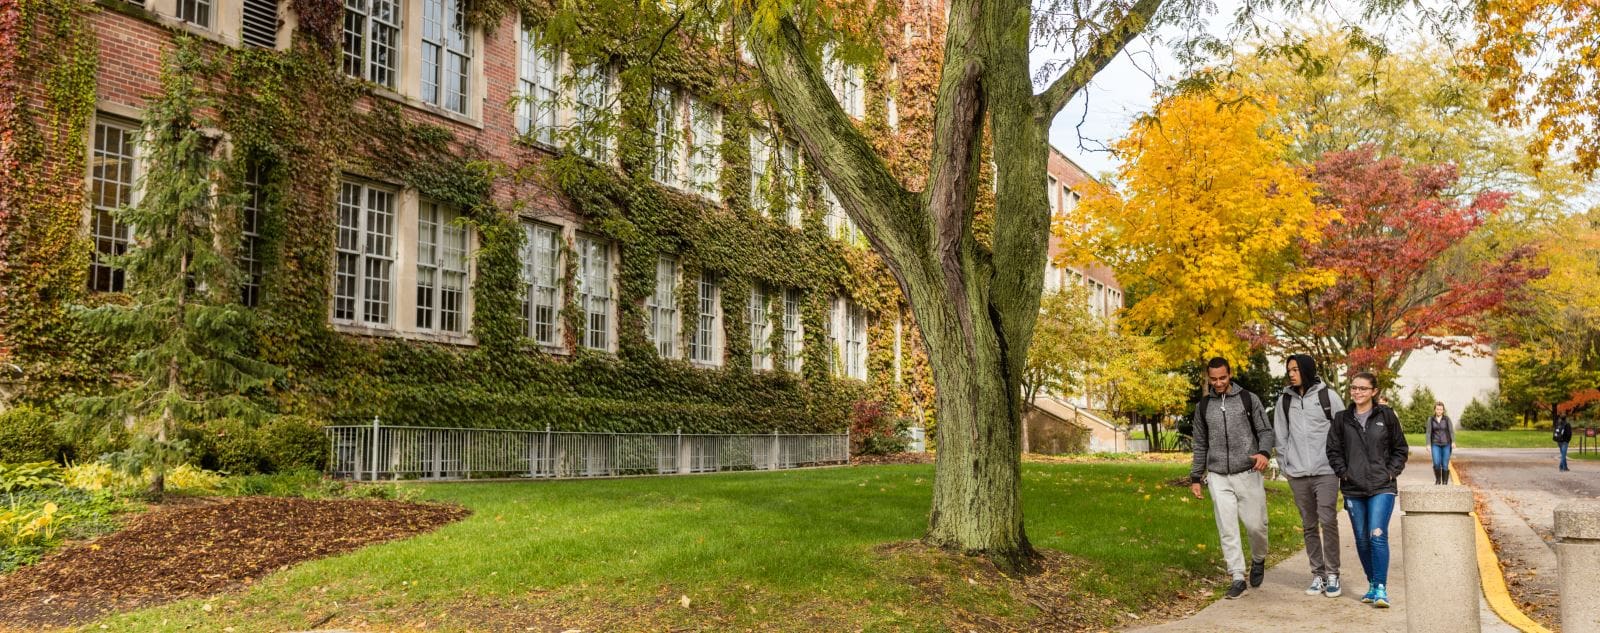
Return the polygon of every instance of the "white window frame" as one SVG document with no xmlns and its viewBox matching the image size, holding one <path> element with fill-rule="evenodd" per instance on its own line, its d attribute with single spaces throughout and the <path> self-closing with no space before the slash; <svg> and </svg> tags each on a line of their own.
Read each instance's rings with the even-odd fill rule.
<svg viewBox="0 0 1600 633">
<path fill-rule="evenodd" d="M 214 10 L 214 3 L 210 0 L 176 0 L 176 17 L 181 21 L 205 29 L 212 29 L 215 15 Z"/>
<path fill-rule="evenodd" d="M 823 203 L 825 211 L 825 224 L 830 237 L 851 244 L 858 244 L 864 236 L 857 225 L 843 208 L 842 204 L 826 182 L 822 182 L 821 186 Z"/>
<path fill-rule="evenodd" d="M 860 380 L 867 380 L 866 360 L 867 352 L 867 317 L 864 309 L 850 299 L 838 297 L 835 301 L 831 328 L 835 346 L 834 351 L 839 362 L 834 368 L 836 376 Z"/>
<path fill-rule="evenodd" d="M 421 60 L 419 83 L 420 97 L 423 102 L 463 115 L 469 114 L 472 67 L 472 32 L 466 20 L 466 0 L 422 0 L 422 27 L 419 38 Z"/>
<path fill-rule="evenodd" d="M 578 232 L 575 243 L 579 258 L 575 294 L 579 310 L 583 318 L 580 345 L 586 348 L 601 351 L 611 351 L 615 319 L 613 313 L 614 302 L 611 287 L 613 270 L 610 243 L 601 237 Z"/>
<path fill-rule="evenodd" d="M 801 190 L 803 159 L 800 153 L 798 143 L 788 142 L 782 145 L 780 151 L 780 157 L 782 161 L 781 169 L 785 187 L 786 223 L 793 228 L 801 228 L 803 221 L 803 211 L 801 203 Z"/>
<path fill-rule="evenodd" d="M 721 288 L 715 274 L 709 271 L 702 271 L 697 283 L 696 321 L 690 342 L 690 359 L 693 364 L 704 367 L 718 367 L 722 366 L 721 340 L 722 318 L 720 305 L 721 297 Z"/>
<path fill-rule="evenodd" d="M 469 329 L 469 311 L 471 287 L 470 268 L 472 237 L 470 229 L 460 223 L 461 212 L 446 205 L 424 200 L 418 206 L 415 260 L 416 264 L 416 330 L 464 335 Z"/>
<path fill-rule="evenodd" d="M 749 203 L 752 210 L 764 217 L 771 218 L 771 193 L 775 180 L 772 167 L 772 157 L 774 144 L 772 135 L 766 131 L 757 129 L 752 131 L 749 138 L 750 165 L 751 171 L 749 193 Z"/>
<path fill-rule="evenodd" d="M 333 322 L 394 330 L 397 299 L 395 294 L 400 193 L 392 189 L 345 179 L 341 184 L 336 221 Z M 348 302 L 347 308 L 340 308 L 341 300 Z"/>
<path fill-rule="evenodd" d="M 614 75 L 613 69 L 608 66 L 589 65 L 572 69 L 572 106 L 570 114 L 570 127 L 574 128 L 574 133 L 569 140 L 570 149 L 580 155 L 600 163 L 611 163 L 615 154 L 615 137 L 608 130 L 610 126 L 604 120 L 608 114 L 615 114 L 612 99 Z"/>
<path fill-rule="evenodd" d="M 345 74 L 394 90 L 400 75 L 400 61 L 403 55 L 400 43 L 403 8 L 401 0 L 345 0 L 342 33 L 342 68 Z M 377 60 L 375 52 L 381 52 L 388 62 Z M 350 50 L 353 43 L 360 49 L 356 53 Z"/>
<path fill-rule="evenodd" d="M 749 332 L 751 344 L 752 369 L 756 371 L 770 371 L 773 367 L 772 362 L 773 358 L 772 349 L 769 304 L 770 296 L 765 287 L 759 282 L 753 282 L 750 288 L 748 307 Z"/>
<path fill-rule="evenodd" d="M 242 184 L 244 189 L 240 216 L 241 232 L 238 256 L 238 265 L 241 273 L 240 304 L 246 307 L 256 307 L 260 301 L 264 273 L 262 260 L 263 238 L 260 232 L 261 214 L 265 207 L 266 199 L 261 165 L 257 162 L 246 166 Z"/>
<path fill-rule="evenodd" d="M 720 187 L 722 127 L 722 113 L 720 108 L 692 94 L 686 97 L 689 135 L 689 165 L 688 182 L 694 191 L 714 202 L 720 201 Z"/>
<path fill-rule="evenodd" d="M 555 146 L 555 133 L 559 125 L 560 102 L 561 98 L 559 52 L 539 43 L 539 32 L 528 29 L 526 24 L 520 33 L 516 119 L 517 133 L 548 146 Z"/>
<path fill-rule="evenodd" d="M 796 374 L 800 373 L 803 366 L 803 350 L 804 346 L 803 331 L 803 320 L 801 314 L 801 293 L 799 289 L 793 288 L 784 289 L 783 299 L 784 321 L 783 320 L 784 336 L 783 340 L 785 359 L 785 369 Z"/>
<path fill-rule="evenodd" d="M 840 106 L 849 117 L 860 120 L 864 115 L 864 78 L 863 69 L 858 66 L 846 63 L 836 58 L 836 48 L 831 44 L 827 44 L 823 52 L 823 67 L 824 77 Z"/>
<path fill-rule="evenodd" d="M 561 228 L 553 225 L 523 220 L 524 240 L 522 255 L 522 292 L 524 335 L 544 347 L 558 347 L 561 343 L 562 272 L 563 242 Z"/>
<path fill-rule="evenodd" d="M 87 192 L 85 196 L 88 201 L 87 216 L 88 234 L 92 242 L 91 260 L 87 284 L 91 292 L 123 292 L 126 288 L 126 270 L 101 261 L 103 255 L 122 256 L 133 243 L 133 227 L 115 219 L 115 211 L 138 204 L 140 197 L 139 182 L 142 177 L 140 148 L 141 132 L 138 124 L 96 116 L 93 123 L 88 154 Z M 108 148 L 109 136 L 102 136 L 102 129 L 117 132 L 120 141 L 115 149 Z M 116 165 L 124 168 L 109 176 L 102 165 Z M 111 195 L 111 200 L 106 200 L 107 186 Z M 105 282 L 98 284 L 103 274 Z"/>
<path fill-rule="evenodd" d="M 652 293 L 646 297 L 646 338 L 655 345 L 658 355 L 663 358 L 675 359 L 680 357 L 681 351 L 677 341 L 680 322 L 680 314 L 677 295 L 680 274 L 676 258 L 668 256 L 662 256 L 657 259 L 656 274 L 656 282 Z"/>
<path fill-rule="evenodd" d="M 681 188 L 684 183 L 680 170 L 684 161 L 683 153 L 686 134 L 682 109 L 677 92 L 666 86 L 654 86 L 652 90 L 652 106 L 655 118 L 654 133 L 655 162 L 652 167 L 652 176 L 656 181 L 673 188 Z"/>
</svg>

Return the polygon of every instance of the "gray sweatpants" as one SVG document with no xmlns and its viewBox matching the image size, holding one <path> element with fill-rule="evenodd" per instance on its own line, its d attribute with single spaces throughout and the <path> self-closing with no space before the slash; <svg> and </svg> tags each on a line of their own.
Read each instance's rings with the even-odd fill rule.
<svg viewBox="0 0 1600 633">
<path fill-rule="evenodd" d="M 1267 510 L 1262 474 L 1253 470 L 1233 475 L 1208 474 L 1207 481 L 1212 498 L 1222 551 L 1230 575 L 1243 574 L 1246 570 L 1245 559 L 1240 540 L 1240 522 L 1242 521 L 1250 542 L 1251 560 L 1264 560 L 1268 552 Z"/>
<path fill-rule="evenodd" d="M 1339 482 L 1337 476 L 1329 474 L 1304 477 L 1290 477 L 1289 483 L 1302 520 L 1302 529 L 1306 549 L 1314 576 L 1325 577 L 1338 574 L 1340 566 L 1340 538 L 1337 520 L 1337 499 L 1339 491 Z"/>
</svg>

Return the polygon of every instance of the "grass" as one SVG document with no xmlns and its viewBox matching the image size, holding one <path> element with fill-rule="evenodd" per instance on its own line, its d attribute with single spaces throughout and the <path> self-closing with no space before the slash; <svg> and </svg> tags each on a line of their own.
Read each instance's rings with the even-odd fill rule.
<svg viewBox="0 0 1600 633">
<path fill-rule="evenodd" d="M 1487 431 L 1461 430 L 1456 432 L 1456 448 L 1549 448 L 1553 450 L 1557 447 L 1551 438 L 1551 432 L 1547 430 L 1512 429 L 1501 431 Z M 1427 442 L 1423 433 L 1407 433 L 1406 438 L 1410 446 L 1426 446 Z"/>
<path fill-rule="evenodd" d="M 191 600 L 108 618 L 84 630 L 275 630 L 331 627 L 476 630 L 518 621 L 516 629 L 630 630 L 676 628 L 815 630 L 940 630 L 951 612 L 970 612 L 1023 627 L 1035 608 L 992 583 L 978 580 L 957 559 L 897 554 L 881 545 L 916 539 L 924 532 L 933 473 L 927 464 L 783 472 L 586 481 L 417 485 L 425 498 L 468 506 L 474 515 L 431 534 L 308 563 L 268 577 L 244 591 L 204 600 Z M 1210 504 L 1190 498 L 1187 488 L 1165 484 L 1186 474 L 1185 465 L 1155 463 L 1030 463 L 1023 467 L 1027 531 L 1034 546 L 1067 552 L 1078 558 L 1075 586 L 1109 627 L 1120 612 L 1135 612 L 1224 579 Z M 1299 550 L 1298 519 L 1284 484 L 1272 483 L 1268 500 L 1275 559 Z"/>
</svg>

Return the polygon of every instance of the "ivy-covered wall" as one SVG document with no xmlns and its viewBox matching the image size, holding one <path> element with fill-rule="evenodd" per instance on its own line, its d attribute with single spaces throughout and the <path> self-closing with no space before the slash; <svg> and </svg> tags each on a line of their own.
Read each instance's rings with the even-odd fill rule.
<svg viewBox="0 0 1600 633">
<path fill-rule="evenodd" d="M 480 126 L 436 114 L 345 76 L 338 69 L 341 0 L 291 0 L 298 26 L 286 51 L 267 51 L 205 42 L 220 71 L 207 82 L 217 94 L 230 165 L 221 187 L 236 188 L 248 168 L 260 168 L 267 200 L 261 216 L 264 276 L 255 354 L 285 369 L 285 376 L 260 397 L 283 412 L 442 426 L 701 432 L 835 432 L 845 426 L 852 401 L 881 400 L 899 414 L 933 422 L 931 378 L 918 334 L 892 278 L 872 251 L 827 236 L 816 177 L 802 173 L 806 213 L 800 230 L 762 216 L 749 206 L 749 133 L 757 127 L 776 129 L 752 70 L 739 62 L 735 40 L 688 28 L 670 30 L 674 16 L 626 3 L 571 5 L 498 1 L 472 3 L 488 85 Z M 81 335 L 70 317 L 72 306 L 118 298 L 84 292 L 89 246 L 82 227 L 86 133 L 98 101 L 138 108 L 139 68 L 185 30 L 126 3 L 20 0 L 0 15 L 0 53 L 10 52 L 0 80 L 15 83 L 0 114 L 6 144 L 0 227 L 0 350 L 26 370 L 21 399 L 47 404 L 64 392 L 116 387 L 122 349 Z M 341 177 L 352 173 L 377 177 L 462 209 L 479 240 L 473 261 L 472 347 L 346 334 L 329 325 L 335 202 Z M 584 351 L 574 340 L 581 327 L 568 248 L 564 319 L 568 354 L 551 354 L 520 335 L 521 218 L 561 218 L 617 244 L 617 353 Z M 617 136 L 619 166 L 604 166 L 517 140 L 512 121 L 514 80 L 519 24 L 529 24 L 578 63 L 601 62 L 618 69 L 619 116 L 603 128 Z M 899 174 L 913 182 L 926 166 L 942 22 L 923 10 L 905 10 L 869 27 L 883 43 L 884 59 L 866 71 L 866 129 Z M 662 187 L 652 180 L 652 85 L 688 89 L 722 108 L 720 204 Z M 644 332 L 644 299 L 654 291 L 656 258 L 671 254 L 684 264 L 679 296 L 684 329 L 693 325 L 694 281 L 704 269 L 720 278 L 726 359 L 718 370 L 659 358 Z M 803 290 L 803 374 L 751 371 L 747 292 L 756 283 Z M 825 322 L 834 295 L 845 294 L 870 312 L 867 382 L 834 378 Z M 781 366 L 782 301 L 768 312 L 774 366 Z M 899 127 L 887 125 L 886 95 L 897 98 Z M 771 187 L 772 207 L 781 209 L 786 191 Z"/>
</svg>

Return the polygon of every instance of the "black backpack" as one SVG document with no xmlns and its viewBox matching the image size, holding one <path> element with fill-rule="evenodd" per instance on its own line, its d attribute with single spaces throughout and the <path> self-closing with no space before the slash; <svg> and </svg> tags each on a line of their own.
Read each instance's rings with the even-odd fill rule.
<svg viewBox="0 0 1600 633">
<path fill-rule="evenodd" d="M 1334 419 L 1331 405 L 1331 401 L 1328 389 L 1325 387 L 1318 391 L 1318 400 L 1326 418 L 1330 423 Z M 1287 424 L 1287 418 L 1289 405 L 1291 397 L 1289 393 L 1282 393 L 1279 404 L 1279 410 L 1283 412 L 1280 422 Z"/>
</svg>

